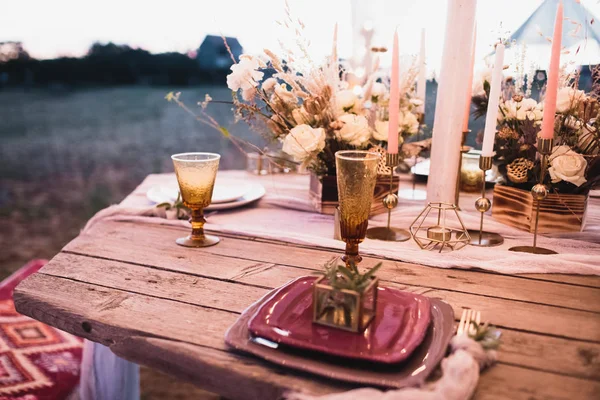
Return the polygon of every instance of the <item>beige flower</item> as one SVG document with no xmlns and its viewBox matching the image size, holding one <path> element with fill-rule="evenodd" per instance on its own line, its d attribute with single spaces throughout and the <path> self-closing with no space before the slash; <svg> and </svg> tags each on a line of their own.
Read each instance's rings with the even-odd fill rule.
<svg viewBox="0 0 600 400">
<path fill-rule="evenodd" d="M 314 154 L 318 153 L 324 149 L 325 145 L 326 134 L 324 128 L 313 128 L 306 124 L 302 124 L 293 128 L 285 138 L 283 142 L 282 150 L 293 157 L 297 161 L 302 162 Z"/>
<path fill-rule="evenodd" d="M 339 140 L 347 142 L 351 145 L 359 147 L 365 144 L 369 139 L 371 135 L 369 124 L 367 119 L 363 116 L 351 114 L 344 114 L 338 118 L 338 121 L 343 123 L 343 126 L 336 132 L 336 136 Z"/>
<path fill-rule="evenodd" d="M 351 90 L 343 90 L 336 93 L 336 101 L 337 107 L 340 113 L 344 113 L 351 112 L 358 104 L 358 98 L 355 93 Z"/>
<path fill-rule="evenodd" d="M 587 162 L 583 156 L 573 151 L 568 145 L 563 145 L 559 146 L 555 146 L 549 158 L 550 166 L 548 170 L 553 183 L 556 183 L 562 180 L 573 184 L 577 186 L 580 186 L 587 181 L 584 175 L 587 166 Z"/>
<path fill-rule="evenodd" d="M 419 122 L 416 116 L 412 112 L 407 111 L 399 113 L 399 121 L 400 131 L 411 135 L 417 133 L 419 129 Z"/>
<path fill-rule="evenodd" d="M 492 68 L 488 67 L 478 71 L 473 81 L 472 92 L 473 96 L 476 96 L 485 94 L 484 87 L 484 82 L 488 81 L 487 82 L 491 84 Z"/>
<path fill-rule="evenodd" d="M 584 91 L 575 89 L 571 87 L 564 87 L 559 90 L 557 94 L 556 105 L 556 111 L 559 113 L 565 113 L 573 109 L 577 108 L 580 101 L 584 100 L 585 96 Z"/>
<path fill-rule="evenodd" d="M 387 93 L 387 89 L 385 85 L 383 83 L 379 82 L 375 82 L 372 84 L 371 93 L 371 100 L 375 102 L 382 100 L 386 97 Z"/>
<path fill-rule="evenodd" d="M 276 79 L 271 77 L 271 78 L 266 79 L 261 85 L 262 89 L 268 93 L 272 92 L 277 84 L 277 80 Z"/>
<path fill-rule="evenodd" d="M 278 99 L 284 103 L 289 104 L 295 104 L 298 102 L 298 98 L 292 92 L 288 90 L 286 84 L 279 84 L 281 85 L 276 85 L 275 88 L 273 97 L 274 99 Z"/>
<path fill-rule="evenodd" d="M 306 124 L 312 124 L 315 120 L 314 116 L 307 112 L 305 108 L 303 106 L 298 108 L 297 108 L 292 111 L 292 116 L 297 125 Z"/>
<path fill-rule="evenodd" d="M 259 81 L 263 78 L 264 74 L 258 70 L 261 66 L 261 61 L 255 57 L 246 55 L 242 55 L 239 62 L 231 66 L 231 72 L 227 77 L 227 85 L 232 91 L 236 91 L 240 89 L 245 90 L 256 87 Z"/>
<path fill-rule="evenodd" d="M 373 132 L 373 137 L 375 140 L 382 141 L 388 141 L 389 121 L 386 121 L 378 120 L 376 121 L 375 122 L 375 128 Z"/>
</svg>

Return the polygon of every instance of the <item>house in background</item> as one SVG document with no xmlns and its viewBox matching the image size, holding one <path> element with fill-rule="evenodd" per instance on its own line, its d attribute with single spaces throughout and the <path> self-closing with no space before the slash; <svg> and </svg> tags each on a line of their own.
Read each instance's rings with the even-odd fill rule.
<svg viewBox="0 0 600 400">
<path fill-rule="evenodd" d="M 211 35 L 207 35 L 197 51 L 196 59 L 200 68 L 204 74 L 211 76 L 213 80 L 217 81 L 227 74 L 233 62 L 221 36 Z M 244 50 L 237 39 L 238 38 L 226 37 L 227 44 L 237 61 Z"/>
</svg>

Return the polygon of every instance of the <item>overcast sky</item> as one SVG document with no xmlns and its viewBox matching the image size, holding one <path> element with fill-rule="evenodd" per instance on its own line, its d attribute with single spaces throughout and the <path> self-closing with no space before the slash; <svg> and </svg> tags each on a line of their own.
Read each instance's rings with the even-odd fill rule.
<svg viewBox="0 0 600 400">
<path fill-rule="evenodd" d="M 76 0 L 20 0 L 4 2 L 0 16 L 0 41 L 20 40 L 33 57 L 82 56 L 94 41 L 112 42 L 140 47 L 153 52 L 178 51 L 183 52 L 197 48 L 206 34 L 222 34 L 238 37 L 246 52 L 257 53 L 264 47 L 278 49 L 277 38 L 283 37 L 282 28 L 274 22 L 283 18 L 284 0 L 108 0 L 98 1 Z M 390 46 L 394 28 L 399 28 L 401 53 L 409 54 L 418 52 L 421 27 L 426 28 L 428 61 L 430 70 L 438 69 L 441 58 L 447 0 L 363 0 L 373 12 L 376 33 L 374 44 Z M 289 0 L 293 13 L 305 23 L 307 36 L 312 42 L 311 51 L 317 59 L 328 53 L 331 47 L 331 37 L 335 22 L 339 22 L 339 50 L 341 58 L 350 56 L 352 45 L 350 0 Z M 478 60 L 489 52 L 500 32 L 515 31 L 543 0 L 479 0 L 477 14 L 478 27 L 477 52 Z M 600 17 L 600 0 L 580 0 L 594 14 Z M 543 32 L 550 37 L 553 32 Z"/>
</svg>

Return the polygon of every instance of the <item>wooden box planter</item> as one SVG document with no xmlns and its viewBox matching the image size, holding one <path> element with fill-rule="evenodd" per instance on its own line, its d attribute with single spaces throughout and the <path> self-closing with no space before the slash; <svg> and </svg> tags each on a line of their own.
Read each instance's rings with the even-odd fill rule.
<svg viewBox="0 0 600 400">
<path fill-rule="evenodd" d="M 314 174 L 310 174 L 310 198 L 318 213 L 333 215 L 338 205 L 337 179 L 336 176 L 324 176 L 320 178 Z M 375 215 L 387 212 L 387 210 L 382 203 L 383 198 L 389 193 L 390 181 L 389 175 L 379 175 L 376 182 L 370 215 Z M 400 180 L 398 176 L 394 176 L 392 182 L 394 194 L 398 194 L 399 182 Z"/>
<path fill-rule="evenodd" d="M 571 232 L 578 232 L 584 229 L 587 200 L 587 196 L 583 195 L 561 194 L 549 194 L 540 204 L 540 213 L 538 229 L 538 233 Z M 492 217 L 502 223 L 533 233 L 535 229 L 535 214 L 537 203 L 529 191 L 497 184 L 494 188 L 492 212 Z"/>
</svg>

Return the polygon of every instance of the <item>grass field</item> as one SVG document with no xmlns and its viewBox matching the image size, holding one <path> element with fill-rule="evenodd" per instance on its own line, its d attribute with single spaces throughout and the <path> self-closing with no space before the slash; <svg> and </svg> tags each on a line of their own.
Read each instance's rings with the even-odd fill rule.
<svg viewBox="0 0 600 400">
<path fill-rule="evenodd" d="M 147 174 L 173 171 L 169 154 L 187 151 L 210 151 L 222 154 L 221 169 L 244 168 L 244 159 L 231 143 L 217 132 L 199 123 L 175 104 L 163 100 L 166 93 L 177 88 L 131 87 L 60 92 L 36 91 L 0 91 L 0 233 L 0 280 L 30 259 L 39 257 L 50 258 L 79 233 L 84 223 L 97 211 L 120 200 L 135 188 Z M 260 144 L 261 138 L 242 123 L 234 125 L 230 106 L 223 104 L 210 105 L 210 113 L 235 134 Z M 230 92 L 224 87 L 198 87 L 182 89 L 182 99 L 193 108 L 208 92 L 216 100 L 231 100 Z"/>
</svg>

